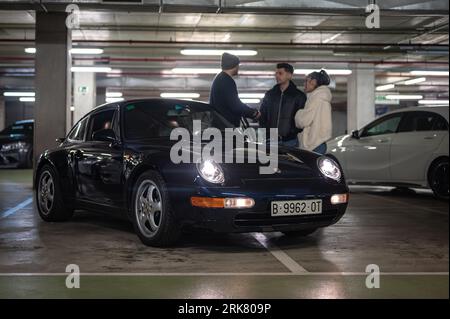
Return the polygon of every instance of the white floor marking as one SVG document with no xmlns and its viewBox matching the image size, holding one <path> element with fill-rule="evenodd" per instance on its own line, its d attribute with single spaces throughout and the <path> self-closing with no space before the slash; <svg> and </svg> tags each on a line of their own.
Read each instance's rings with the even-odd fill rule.
<svg viewBox="0 0 450 319">
<path fill-rule="evenodd" d="M 260 233 L 253 233 L 253 237 L 264 247 L 277 259 L 288 269 L 295 274 L 304 273 L 308 271 L 300 265 L 282 250 L 272 243 L 270 243 L 268 238 L 264 234 Z"/>
<path fill-rule="evenodd" d="M 121 272 L 101 273 L 85 273 L 81 272 L 79 276 L 197 276 L 201 277 L 202 276 L 366 276 L 370 273 L 360 272 L 300 272 L 296 273 L 292 272 L 245 272 L 241 273 L 227 272 L 195 273 L 190 272 L 184 273 L 180 272 L 166 273 L 125 273 Z M 381 272 L 380 276 L 449 276 L 449 272 Z M 0 277 L 16 276 L 66 276 L 70 273 L 0 273 Z"/>
<path fill-rule="evenodd" d="M 1 213 L 0 214 L 0 219 L 5 218 L 15 213 L 21 209 L 25 208 L 27 206 L 32 203 L 33 199 L 34 198 L 30 197 L 16 206 Z"/>
</svg>

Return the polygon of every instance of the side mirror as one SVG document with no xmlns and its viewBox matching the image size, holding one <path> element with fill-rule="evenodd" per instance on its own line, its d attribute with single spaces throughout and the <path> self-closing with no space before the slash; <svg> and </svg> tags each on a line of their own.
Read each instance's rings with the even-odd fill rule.
<svg viewBox="0 0 450 319">
<path fill-rule="evenodd" d="M 97 131 L 92 134 L 92 140 L 95 141 L 114 142 L 116 141 L 116 136 L 113 129 L 102 129 L 98 131 Z"/>
<path fill-rule="evenodd" d="M 62 138 L 58 138 L 57 137 L 56 142 L 60 144 L 61 143 L 62 143 L 67 139 L 63 137 Z"/>
<path fill-rule="evenodd" d="M 360 138 L 359 133 L 359 131 L 357 130 L 353 130 L 351 135 L 352 137 L 353 138 L 358 139 Z"/>
</svg>

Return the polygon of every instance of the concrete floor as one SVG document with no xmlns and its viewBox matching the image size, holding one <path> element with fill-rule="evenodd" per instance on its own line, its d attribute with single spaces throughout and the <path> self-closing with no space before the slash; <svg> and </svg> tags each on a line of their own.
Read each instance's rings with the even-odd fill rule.
<svg viewBox="0 0 450 319">
<path fill-rule="evenodd" d="M 185 234 L 176 248 L 164 249 L 146 247 L 140 242 L 127 222 L 87 212 L 78 212 L 69 223 L 46 223 L 41 221 L 32 202 L 31 170 L 0 170 L 0 298 L 46 297 L 71 298 L 111 297 L 132 298 L 449 298 L 449 237 L 448 201 L 435 200 L 429 191 L 395 192 L 388 188 L 353 187 L 348 211 L 341 221 L 306 238 L 289 239 L 279 233 L 218 235 Z M 65 271 L 68 264 L 77 264 L 82 272 L 80 289 L 67 289 L 65 285 L 66 275 Z M 365 271 L 368 264 L 377 264 L 381 270 L 380 288 L 368 289 L 365 284 L 367 275 Z"/>
</svg>

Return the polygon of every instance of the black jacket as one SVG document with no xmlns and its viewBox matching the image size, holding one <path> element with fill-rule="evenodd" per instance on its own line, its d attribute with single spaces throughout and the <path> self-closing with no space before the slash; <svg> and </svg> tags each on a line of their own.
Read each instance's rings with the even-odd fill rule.
<svg viewBox="0 0 450 319">
<path fill-rule="evenodd" d="M 257 112 L 257 110 L 250 108 L 239 99 L 236 83 L 226 72 L 219 72 L 214 79 L 211 87 L 209 103 L 217 108 L 218 111 L 231 123 L 236 127 L 240 127 L 240 121 L 241 117 L 254 118 Z"/>
<path fill-rule="evenodd" d="M 301 90 L 297 89 L 296 85 L 291 81 L 287 89 L 282 93 L 278 84 L 266 93 L 263 100 L 260 108 L 261 116 L 259 120 L 260 126 L 267 129 L 274 128 L 278 128 L 278 133 L 283 141 L 294 139 L 301 130 L 297 129 L 296 127 L 294 118 L 297 111 L 304 108 L 306 100 L 306 95 Z"/>
</svg>

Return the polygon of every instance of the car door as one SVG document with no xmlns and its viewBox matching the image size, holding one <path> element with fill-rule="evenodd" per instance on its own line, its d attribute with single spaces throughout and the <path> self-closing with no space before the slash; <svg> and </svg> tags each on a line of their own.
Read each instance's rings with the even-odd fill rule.
<svg viewBox="0 0 450 319">
<path fill-rule="evenodd" d="M 424 179 L 425 173 L 428 168 L 427 166 L 433 153 L 439 146 L 448 132 L 448 123 L 442 116 L 436 113 L 427 111 L 413 111 L 407 113 L 400 124 L 398 132 L 393 138 L 391 148 L 391 164 L 390 168 L 393 181 L 401 182 L 421 183 Z"/>
<path fill-rule="evenodd" d="M 402 117 L 404 113 L 393 113 L 376 120 L 365 127 L 361 131 L 358 138 L 352 138 L 348 145 L 348 151 L 346 155 L 347 178 L 351 181 L 360 182 L 373 182 L 388 181 L 390 178 L 390 148 L 392 140 L 395 135 Z"/>
<path fill-rule="evenodd" d="M 80 195 L 79 199 L 99 205 L 103 205 L 121 207 L 123 203 L 122 192 L 122 182 L 123 152 L 117 127 L 118 123 L 118 110 L 115 108 L 100 111 L 90 115 L 86 137 L 86 141 L 83 144 L 82 148 L 79 148 L 75 156 Z M 113 129 L 116 137 L 115 141 L 96 140 L 95 133 L 105 129 Z"/>
</svg>

